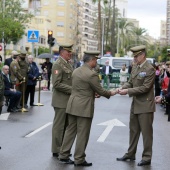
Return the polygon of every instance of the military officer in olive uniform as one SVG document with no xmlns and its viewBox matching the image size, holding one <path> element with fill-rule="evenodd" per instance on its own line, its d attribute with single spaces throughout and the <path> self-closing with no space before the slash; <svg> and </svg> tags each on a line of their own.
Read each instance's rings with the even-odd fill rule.
<svg viewBox="0 0 170 170">
<path fill-rule="evenodd" d="M 72 81 L 71 77 L 73 70 L 73 69 L 69 61 L 71 59 L 72 45 L 60 45 L 59 50 L 60 55 L 56 62 L 53 64 L 52 71 L 52 81 L 53 87 L 52 104 L 53 108 L 54 106 L 55 116 L 53 121 L 52 134 L 52 152 L 54 157 L 58 157 L 58 156 L 63 139 L 63 136 L 65 132 L 65 128 L 67 124 L 66 109 L 67 103 L 71 93 L 72 85 Z"/>
<path fill-rule="evenodd" d="M 4 91 L 4 83 L 3 76 L 1 70 L 0 71 L 0 113 L 1 115 L 3 105 Z"/>
<path fill-rule="evenodd" d="M 154 67 L 146 61 L 146 47 L 143 45 L 139 46 L 137 46 L 130 49 L 133 52 L 135 64 L 132 69 L 131 75 L 129 81 L 122 86 L 122 89 L 118 89 L 119 94 L 124 95 L 128 94 L 133 97 L 130 113 L 130 121 L 129 125 L 130 131 L 130 140 L 129 147 L 127 152 L 123 157 L 119 158 L 117 158 L 118 161 L 135 160 L 137 148 L 137 146 L 140 134 L 142 131 L 143 141 L 143 145 L 144 147 L 142 155 L 142 159 L 138 164 L 138 166 L 149 165 L 151 164 L 152 154 L 153 132 L 153 126 L 152 128 L 154 114 L 155 110 L 154 93 L 154 89 L 155 71 Z"/>
<path fill-rule="evenodd" d="M 18 63 L 20 58 L 19 57 L 20 54 L 16 51 L 13 55 L 13 59 L 15 59 L 11 62 L 10 67 L 10 69 L 11 77 L 10 77 L 13 84 L 16 85 L 16 90 L 20 91 L 19 90 L 19 87 L 18 89 L 19 85 L 18 87 L 19 83 L 23 80 L 23 76 L 21 75 L 21 71 L 20 67 Z"/>
<path fill-rule="evenodd" d="M 26 57 L 27 51 L 25 50 L 21 50 L 20 58 L 19 63 L 21 73 L 22 77 L 26 78 L 25 79 L 24 82 L 19 85 L 19 89 L 21 90 L 18 90 L 25 94 L 25 91 L 23 91 L 24 88 L 22 87 L 25 86 L 25 90 L 26 90 L 27 83 L 28 77 L 29 65 L 27 61 L 26 62 Z M 21 99 L 20 103 L 21 107 L 23 103 L 23 99 Z M 26 105 L 23 107 L 27 108 L 28 106 Z"/>
<path fill-rule="evenodd" d="M 98 56 L 100 52 L 98 51 L 87 51 L 89 52 L 84 52 L 85 54 L 83 59 L 84 61 L 84 65 L 74 70 L 72 77 L 72 91 L 67 106 L 66 113 L 68 113 L 68 120 L 69 124 L 66 129 L 62 146 L 61 147 L 59 159 L 62 162 L 68 164 L 73 164 L 73 162 L 75 166 L 92 166 L 92 163 L 90 163 L 86 162 L 85 158 L 86 156 L 85 151 L 89 138 L 92 120 L 93 119 L 94 109 L 95 95 L 97 94 L 104 97 L 109 98 L 114 95 L 115 95 L 115 91 L 109 91 L 102 88 L 100 84 L 98 74 L 94 69 L 96 67 Z M 74 155 L 74 162 L 70 159 L 69 158 L 70 150 L 77 135 L 77 138 Z"/>
</svg>

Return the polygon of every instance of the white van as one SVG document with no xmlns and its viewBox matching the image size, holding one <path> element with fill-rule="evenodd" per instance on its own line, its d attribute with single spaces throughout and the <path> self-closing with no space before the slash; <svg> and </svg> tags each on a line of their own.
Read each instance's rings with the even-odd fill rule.
<svg viewBox="0 0 170 170">
<path fill-rule="evenodd" d="M 112 68 L 114 72 L 119 72 L 122 67 L 122 65 L 126 64 L 126 68 L 128 68 L 131 63 L 133 59 L 132 57 L 102 57 L 102 58 L 97 60 L 97 63 L 100 65 L 101 69 L 104 64 L 105 66 L 105 63 L 108 59 L 109 63 L 109 64 Z M 147 58 L 147 61 L 152 64 L 156 63 L 155 62 L 155 59 L 153 58 Z"/>
</svg>

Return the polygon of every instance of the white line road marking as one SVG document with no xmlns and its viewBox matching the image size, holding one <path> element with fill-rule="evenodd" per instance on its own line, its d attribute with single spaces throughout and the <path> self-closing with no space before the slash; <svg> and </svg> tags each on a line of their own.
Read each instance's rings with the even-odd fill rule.
<svg viewBox="0 0 170 170">
<path fill-rule="evenodd" d="M 50 122 L 46 124 L 37 129 L 25 136 L 26 138 L 30 137 L 34 135 L 45 128 L 52 124 L 52 122 Z"/>
<path fill-rule="evenodd" d="M 9 118 L 10 113 L 4 113 L 0 115 L 0 120 L 8 120 L 8 116 Z"/>
<path fill-rule="evenodd" d="M 126 125 L 122 123 L 122 122 L 117 119 L 112 119 L 114 120 L 110 120 L 99 124 L 97 125 L 103 125 L 107 126 L 103 133 L 101 134 L 97 141 L 98 142 L 104 142 L 107 137 L 111 131 L 114 126 L 126 126 Z"/>
</svg>

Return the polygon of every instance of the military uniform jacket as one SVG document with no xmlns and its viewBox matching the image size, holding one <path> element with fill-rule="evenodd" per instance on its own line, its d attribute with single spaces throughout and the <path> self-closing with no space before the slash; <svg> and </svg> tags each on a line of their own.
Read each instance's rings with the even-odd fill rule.
<svg viewBox="0 0 170 170">
<path fill-rule="evenodd" d="M 0 102 L 4 101 L 3 100 L 4 92 L 4 81 L 3 76 L 1 70 L 0 71 Z"/>
<path fill-rule="evenodd" d="M 23 78 L 24 76 L 26 81 L 28 80 L 28 78 L 29 64 L 24 60 L 20 60 L 19 63 L 20 68 L 20 72 Z"/>
<path fill-rule="evenodd" d="M 66 113 L 68 113 L 72 115 L 83 117 L 87 117 L 92 118 L 94 113 L 95 91 L 98 94 L 107 98 L 110 98 L 111 92 L 106 90 L 101 87 L 99 80 L 98 73 L 92 69 L 86 64 L 84 64 L 84 65 L 74 70 L 72 77 L 72 90 L 71 95 L 68 102 L 66 110 Z"/>
<path fill-rule="evenodd" d="M 21 74 L 20 66 L 19 65 L 17 61 L 13 60 L 10 65 L 10 69 L 11 77 L 10 77 L 12 82 L 16 82 L 17 85 L 23 78 Z"/>
<path fill-rule="evenodd" d="M 133 66 L 130 79 L 129 78 L 129 82 L 125 83 L 122 87 L 124 89 L 128 88 L 128 94 L 133 97 L 133 101 L 132 103 L 131 110 L 134 114 L 147 113 L 151 112 L 155 112 L 154 90 L 155 71 L 155 70 L 151 64 L 150 64 L 146 61 L 142 67 L 140 68 L 136 65 Z"/>
<path fill-rule="evenodd" d="M 71 77 L 73 70 L 72 66 L 61 57 L 60 56 L 54 64 L 53 63 L 52 72 L 52 80 L 53 88 L 52 105 L 53 107 L 64 108 L 66 108 L 68 100 L 70 96 L 72 87 L 72 82 Z"/>
</svg>

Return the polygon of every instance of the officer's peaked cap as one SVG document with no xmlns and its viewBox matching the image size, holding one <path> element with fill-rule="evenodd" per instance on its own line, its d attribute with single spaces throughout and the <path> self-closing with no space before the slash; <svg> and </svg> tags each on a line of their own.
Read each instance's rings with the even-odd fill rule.
<svg viewBox="0 0 170 170">
<path fill-rule="evenodd" d="M 72 52 L 72 48 L 73 44 L 60 44 L 59 47 L 59 52 L 64 49 L 65 50 Z"/>
<path fill-rule="evenodd" d="M 139 45 L 141 46 L 137 46 L 130 48 L 130 51 L 134 52 L 133 53 L 134 58 L 136 56 L 142 52 L 146 50 L 146 46 L 144 45 Z"/>
<path fill-rule="evenodd" d="M 25 50 L 21 50 L 21 54 L 27 54 L 27 51 Z"/>
<path fill-rule="evenodd" d="M 98 58 L 99 58 L 100 51 L 84 51 L 84 54 L 90 55 L 95 57 Z"/>
</svg>

